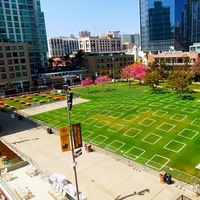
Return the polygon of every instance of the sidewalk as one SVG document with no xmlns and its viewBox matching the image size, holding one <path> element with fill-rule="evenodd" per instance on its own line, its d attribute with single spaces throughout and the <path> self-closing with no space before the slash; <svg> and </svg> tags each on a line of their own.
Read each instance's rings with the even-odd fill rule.
<svg viewBox="0 0 200 200">
<path fill-rule="evenodd" d="M 132 200 L 175 200 L 182 195 L 184 195 L 191 199 L 200 199 L 200 197 L 194 197 L 194 192 L 186 189 L 175 184 L 168 185 L 160 182 L 159 174 L 155 176 L 146 172 L 122 163 L 111 157 L 95 151 L 90 153 L 86 152 L 83 147 L 83 154 L 76 159 L 78 163 L 77 170 L 79 189 L 89 200 L 125 200 L 123 199 Z M 4 120 L 8 122 L 3 124 L 3 129 L 0 133 L 2 138 L 19 151 L 34 161 L 38 168 L 48 176 L 49 176 L 53 173 L 57 173 L 65 175 L 69 181 L 71 181 L 75 187 L 74 174 L 72 166 L 71 168 L 72 160 L 71 152 L 63 153 L 61 151 L 59 135 L 47 134 L 46 130 L 42 127 L 37 127 L 31 122 L 25 119 L 20 121 L 17 118 L 13 119 L 7 113 L 0 113 L 0 125 Z M 22 110 L 27 115 L 46 111 L 50 109 L 54 109 L 65 104 L 60 102 L 57 106 L 47 105 L 41 107 Z M 38 189 L 38 194 L 41 192 Z M 41 200 L 42 198 L 42 192 L 41 194 Z"/>
</svg>

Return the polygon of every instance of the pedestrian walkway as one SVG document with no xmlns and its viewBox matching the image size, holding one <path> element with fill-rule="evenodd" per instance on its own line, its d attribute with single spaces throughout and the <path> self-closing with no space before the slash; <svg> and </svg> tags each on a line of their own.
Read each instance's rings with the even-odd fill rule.
<svg viewBox="0 0 200 200">
<path fill-rule="evenodd" d="M 132 200 L 175 200 L 182 195 L 184 195 L 191 199 L 200 199 L 199 197 L 194 197 L 195 192 L 177 185 L 176 183 L 169 185 L 160 182 L 159 173 L 156 176 L 132 166 L 129 166 L 105 154 L 95 151 L 89 153 L 83 149 L 83 154 L 75 160 L 78 162 L 77 170 L 79 190 L 86 196 L 88 200 L 125 200 L 123 199 Z M 75 186 L 74 173 L 72 166 L 72 157 L 71 152 L 61 153 L 60 140 L 59 135 L 51 134 L 47 134 L 47 131 L 41 126 L 37 126 L 27 119 L 19 120 L 17 118 L 11 119 L 10 115 L 5 113 L 0 113 L 1 120 L 0 121 L 0 126 L 2 122 L 2 116 L 7 123 L 3 123 L 3 129 L 0 133 L 2 138 L 11 146 L 12 146 L 25 157 L 33 161 L 40 171 L 48 177 L 53 173 L 57 173 L 66 176 L 69 181 Z M 32 108 L 24 110 L 23 111 L 26 115 L 30 115 L 41 112 L 60 107 L 58 105 L 54 107 L 50 104 L 45 106 L 32 109 Z M 43 193 L 38 188 L 37 195 L 41 194 L 41 200 Z M 60 101 L 60 106 L 64 106 L 63 105 Z"/>
</svg>

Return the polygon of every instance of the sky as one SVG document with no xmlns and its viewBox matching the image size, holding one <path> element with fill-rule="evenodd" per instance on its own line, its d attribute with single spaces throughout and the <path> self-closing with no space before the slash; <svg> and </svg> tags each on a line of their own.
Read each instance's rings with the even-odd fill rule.
<svg viewBox="0 0 200 200">
<path fill-rule="evenodd" d="M 94 35 L 99 35 L 99 36 L 103 33 L 110 31 L 120 31 L 120 34 L 124 34 L 139 33 L 139 13 L 138 0 L 40 0 L 41 4 L 41 10 L 44 12 L 47 35 L 47 37 L 55 37 L 64 36 L 68 37 L 72 34 L 78 37 L 78 31 L 85 30 L 90 31 L 92 37 Z"/>
</svg>

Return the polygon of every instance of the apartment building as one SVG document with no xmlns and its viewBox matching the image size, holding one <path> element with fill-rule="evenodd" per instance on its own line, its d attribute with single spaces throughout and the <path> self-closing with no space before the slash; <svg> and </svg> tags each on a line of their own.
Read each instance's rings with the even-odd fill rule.
<svg viewBox="0 0 200 200">
<path fill-rule="evenodd" d="M 73 53 L 78 51 L 78 39 L 74 38 L 66 37 L 52 37 L 54 38 L 49 38 L 47 39 L 48 47 L 48 57 L 61 57 L 65 55 L 69 55 Z"/>
<path fill-rule="evenodd" d="M 31 86 L 32 86 L 32 80 L 30 66 L 28 50 L 28 45 L 25 43 L 20 42 L 14 43 L 9 43 L 5 42 L 7 43 L 0 43 L 0 89 L 2 90 L 11 88 L 15 88 L 18 92 L 20 92 L 27 89 Z"/>
<path fill-rule="evenodd" d="M 99 37 L 100 36 L 92 36 L 82 37 L 78 39 L 79 46 L 79 50 L 80 49 L 84 50 L 84 52 L 100 52 L 121 51 L 121 38 L 118 34 L 118 37 L 116 37 L 116 33 L 114 32 L 109 32 L 104 34 Z"/>
</svg>

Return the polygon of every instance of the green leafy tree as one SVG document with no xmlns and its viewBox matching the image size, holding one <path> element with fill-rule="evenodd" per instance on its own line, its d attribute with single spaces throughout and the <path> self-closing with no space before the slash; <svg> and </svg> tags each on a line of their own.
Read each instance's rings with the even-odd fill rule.
<svg viewBox="0 0 200 200">
<path fill-rule="evenodd" d="M 188 85 L 192 84 L 191 83 L 191 76 L 187 72 L 180 70 L 175 70 L 177 71 L 173 71 L 169 76 L 167 80 L 169 85 L 171 86 L 171 88 L 176 90 L 180 95 L 181 97 L 183 92 L 183 91 L 187 89 L 188 89 Z"/>
<path fill-rule="evenodd" d="M 159 72 L 160 71 L 148 71 L 146 74 L 146 75 L 144 79 L 144 83 L 145 85 L 149 85 L 151 86 L 154 91 L 155 89 L 159 85 L 161 78 L 162 80 L 162 77 Z"/>
</svg>

